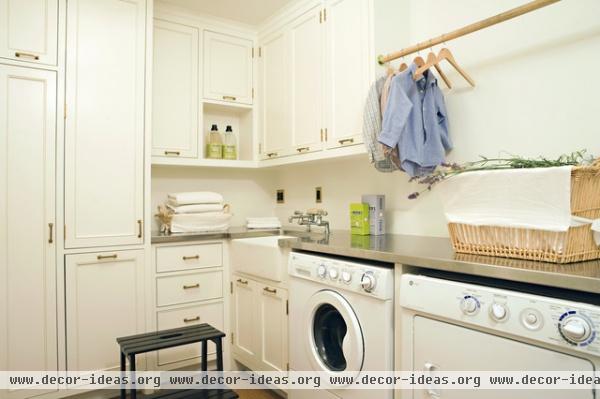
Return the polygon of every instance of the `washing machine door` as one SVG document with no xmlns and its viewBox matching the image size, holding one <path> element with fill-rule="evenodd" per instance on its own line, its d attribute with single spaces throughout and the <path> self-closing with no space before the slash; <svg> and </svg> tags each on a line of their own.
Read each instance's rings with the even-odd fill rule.
<svg viewBox="0 0 600 399">
<path fill-rule="evenodd" d="M 304 323 L 308 331 L 306 343 L 307 352 L 314 371 L 327 372 L 333 375 L 344 372 L 357 376 L 361 371 L 364 359 L 364 339 L 359 321 L 350 303 L 340 294 L 331 290 L 323 290 L 314 294 L 307 303 Z"/>
</svg>

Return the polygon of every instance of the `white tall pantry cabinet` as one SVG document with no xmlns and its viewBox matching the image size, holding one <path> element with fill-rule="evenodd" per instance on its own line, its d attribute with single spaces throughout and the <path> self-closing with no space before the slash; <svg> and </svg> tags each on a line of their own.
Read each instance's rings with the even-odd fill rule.
<svg viewBox="0 0 600 399">
<path fill-rule="evenodd" d="M 150 247 L 144 229 L 146 213 L 144 175 L 149 168 L 149 157 L 146 153 L 147 59 L 147 19 L 151 17 L 152 5 L 145 0 L 0 0 L 0 161 L 0 270 L 0 370 L 46 370 L 107 369 L 119 364 L 116 337 L 145 331 L 144 250 Z M 22 399 L 35 396 L 56 398 L 76 393 L 58 385 L 51 392 L 18 390 L 0 393 L 0 397 Z"/>
<path fill-rule="evenodd" d="M 56 72 L 13 66 L 0 65 L 0 154 L 0 218 L 0 327 L 0 370 L 56 370 L 58 366 L 57 337 L 56 280 L 55 176 L 56 116 Z M 9 397 L 24 397 L 29 396 L 22 392 L 12 392 Z"/>
</svg>

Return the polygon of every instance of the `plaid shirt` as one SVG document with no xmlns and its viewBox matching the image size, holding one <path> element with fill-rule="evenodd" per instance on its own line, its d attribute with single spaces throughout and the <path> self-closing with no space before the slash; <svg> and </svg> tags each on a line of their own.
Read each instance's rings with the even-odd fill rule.
<svg viewBox="0 0 600 399">
<path fill-rule="evenodd" d="M 382 113 L 380 107 L 380 100 L 383 88 L 386 78 L 382 77 L 372 84 L 368 94 L 364 109 L 363 120 L 363 138 L 370 160 L 378 171 L 383 172 L 391 172 L 399 169 L 384 151 L 384 147 L 377 141 L 382 128 Z"/>
</svg>

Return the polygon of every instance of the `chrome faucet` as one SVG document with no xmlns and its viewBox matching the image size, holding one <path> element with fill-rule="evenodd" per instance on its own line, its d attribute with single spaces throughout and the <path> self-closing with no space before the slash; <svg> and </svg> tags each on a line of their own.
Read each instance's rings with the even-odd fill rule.
<svg viewBox="0 0 600 399">
<path fill-rule="evenodd" d="M 303 225 L 307 226 L 307 231 L 311 232 L 311 226 L 324 227 L 325 229 L 325 234 L 329 235 L 330 230 L 328 221 L 323 220 L 323 217 L 328 215 L 327 211 L 320 209 L 309 209 L 304 213 L 300 211 L 295 211 L 293 215 L 289 217 L 289 222 L 291 223 L 295 220 L 297 220 L 299 225 Z"/>
</svg>

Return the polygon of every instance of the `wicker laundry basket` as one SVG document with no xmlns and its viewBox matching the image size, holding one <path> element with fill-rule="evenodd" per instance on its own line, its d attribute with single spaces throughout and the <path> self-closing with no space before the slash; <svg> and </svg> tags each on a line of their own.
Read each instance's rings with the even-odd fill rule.
<svg viewBox="0 0 600 399">
<path fill-rule="evenodd" d="M 600 259 L 600 248 L 595 242 L 593 232 L 589 224 L 570 228 L 567 232 L 557 232 L 531 229 L 488 226 L 479 226 L 455 223 L 449 223 L 449 234 L 455 252 L 480 255 L 484 255 L 560 263 L 566 263 L 589 260 Z M 591 219 L 600 218 L 600 158 L 590 166 L 573 168 L 571 179 L 571 207 L 573 215 Z"/>
</svg>

